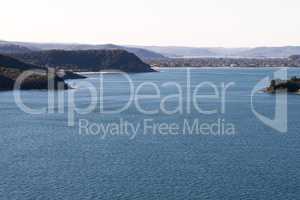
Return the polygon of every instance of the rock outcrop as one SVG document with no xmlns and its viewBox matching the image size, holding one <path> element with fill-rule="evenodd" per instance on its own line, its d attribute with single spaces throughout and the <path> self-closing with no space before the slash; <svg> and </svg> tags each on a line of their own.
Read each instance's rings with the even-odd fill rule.
<svg viewBox="0 0 300 200">
<path fill-rule="evenodd" d="M 267 92 L 272 93 L 274 93 L 284 91 L 290 92 L 292 93 L 299 92 L 300 90 L 300 79 L 296 77 L 292 77 L 291 79 L 287 80 L 282 80 L 278 79 L 276 80 L 272 80 L 270 86 L 264 90 Z"/>
<path fill-rule="evenodd" d="M 64 79 L 56 75 L 55 70 L 50 70 L 43 68 L 36 68 L 32 65 L 27 64 L 15 59 L 6 56 L 0 55 L 0 91 L 8 90 L 12 90 L 16 83 L 20 83 L 19 89 L 25 90 L 42 89 L 51 89 L 56 90 L 63 89 L 69 89 L 69 87 L 64 81 Z M 21 82 L 17 81 L 18 79 L 25 71 L 28 72 L 33 72 L 29 75 Z"/>
</svg>

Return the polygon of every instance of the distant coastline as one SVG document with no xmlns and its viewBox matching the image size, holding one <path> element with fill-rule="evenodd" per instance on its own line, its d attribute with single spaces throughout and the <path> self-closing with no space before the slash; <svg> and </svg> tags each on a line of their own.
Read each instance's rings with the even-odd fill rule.
<svg viewBox="0 0 300 200">
<path fill-rule="evenodd" d="M 259 68 L 264 67 L 262 68 L 269 67 L 300 67 L 300 60 L 299 56 L 291 56 L 287 58 L 180 58 L 153 60 L 148 60 L 147 62 L 150 66 L 155 68 L 157 67 L 161 68 L 166 67 L 172 67 L 176 68 L 181 67 L 187 67 L 200 68 L 207 67 L 214 68 L 218 67 L 235 68 Z"/>
</svg>

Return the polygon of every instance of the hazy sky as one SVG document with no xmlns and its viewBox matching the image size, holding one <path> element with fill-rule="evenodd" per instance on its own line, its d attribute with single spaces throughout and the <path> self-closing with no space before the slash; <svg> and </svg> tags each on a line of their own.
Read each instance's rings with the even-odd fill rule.
<svg viewBox="0 0 300 200">
<path fill-rule="evenodd" d="M 104 43 L 151 45 L 211 46 L 224 46 L 228 47 L 247 46 L 267 46 L 300 45 L 300 0 L 83 0 L 1 0 L 0 23 L 0 40 L 51 42 Z"/>
</svg>

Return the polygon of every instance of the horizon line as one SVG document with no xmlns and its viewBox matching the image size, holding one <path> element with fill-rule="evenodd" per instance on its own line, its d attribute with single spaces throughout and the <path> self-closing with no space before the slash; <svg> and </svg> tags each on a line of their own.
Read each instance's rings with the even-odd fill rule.
<svg viewBox="0 0 300 200">
<path fill-rule="evenodd" d="M 113 45 L 127 47 L 137 47 L 135 48 L 144 47 L 157 47 L 182 48 L 220 48 L 231 49 L 248 48 L 252 48 L 250 49 L 257 48 L 270 48 L 291 47 L 300 47 L 300 44 L 296 45 L 263 45 L 235 46 L 231 46 L 227 45 L 221 46 L 213 46 L 215 45 L 209 46 L 202 46 L 194 45 L 196 46 L 186 45 L 180 45 L 176 44 L 172 45 L 163 45 L 165 44 L 160 45 L 154 44 L 156 45 L 142 44 L 125 44 L 110 42 L 101 43 L 83 42 L 74 42 L 54 41 L 40 41 L 24 40 L 20 41 L 12 40 L 8 40 L 0 39 L 0 42 L 17 43 L 24 43 L 45 44 L 53 44 L 74 45 L 91 45 L 95 46 L 100 45 Z"/>
</svg>

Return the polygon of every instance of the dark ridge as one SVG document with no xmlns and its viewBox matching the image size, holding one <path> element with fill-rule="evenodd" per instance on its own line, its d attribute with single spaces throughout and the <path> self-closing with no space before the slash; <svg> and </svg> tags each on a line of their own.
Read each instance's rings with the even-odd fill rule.
<svg viewBox="0 0 300 200">
<path fill-rule="evenodd" d="M 22 70 L 39 69 L 46 69 L 34 65 L 25 63 L 19 60 L 6 55 L 1 55 L 0 53 L 0 66 L 1 66 L 9 68 L 13 68 Z"/>
<path fill-rule="evenodd" d="M 23 54 L 18 54 L 12 55 L 15 57 L 25 62 L 35 65 L 47 67 L 52 67 L 59 68 L 67 70 L 88 71 L 116 70 L 118 70 L 125 72 L 139 73 L 140 72 L 155 72 L 149 65 L 145 63 L 135 55 L 124 50 L 113 49 L 115 50 L 86 50 L 72 51 L 60 50 L 40 51 Z"/>
<path fill-rule="evenodd" d="M 26 70 L 37 69 L 46 70 L 46 68 L 44 67 L 40 67 L 36 65 L 28 64 L 19 60 L 6 55 L 1 55 L 0 53 L 0 67 L 10 68 L 22 70 Z M 73 71 L 66 71 L 64 77 L 62 77 L 66 80 L 67 79 L 83 79 L 87 77 L 71 72 Z"/>
<path fill-rule="evenodd" d="M 12 90 L 14 85 L 14 80 L 11 79 L 7 77 L 0 75 L 0 91 L 3 91 Z"/>
</svg>

